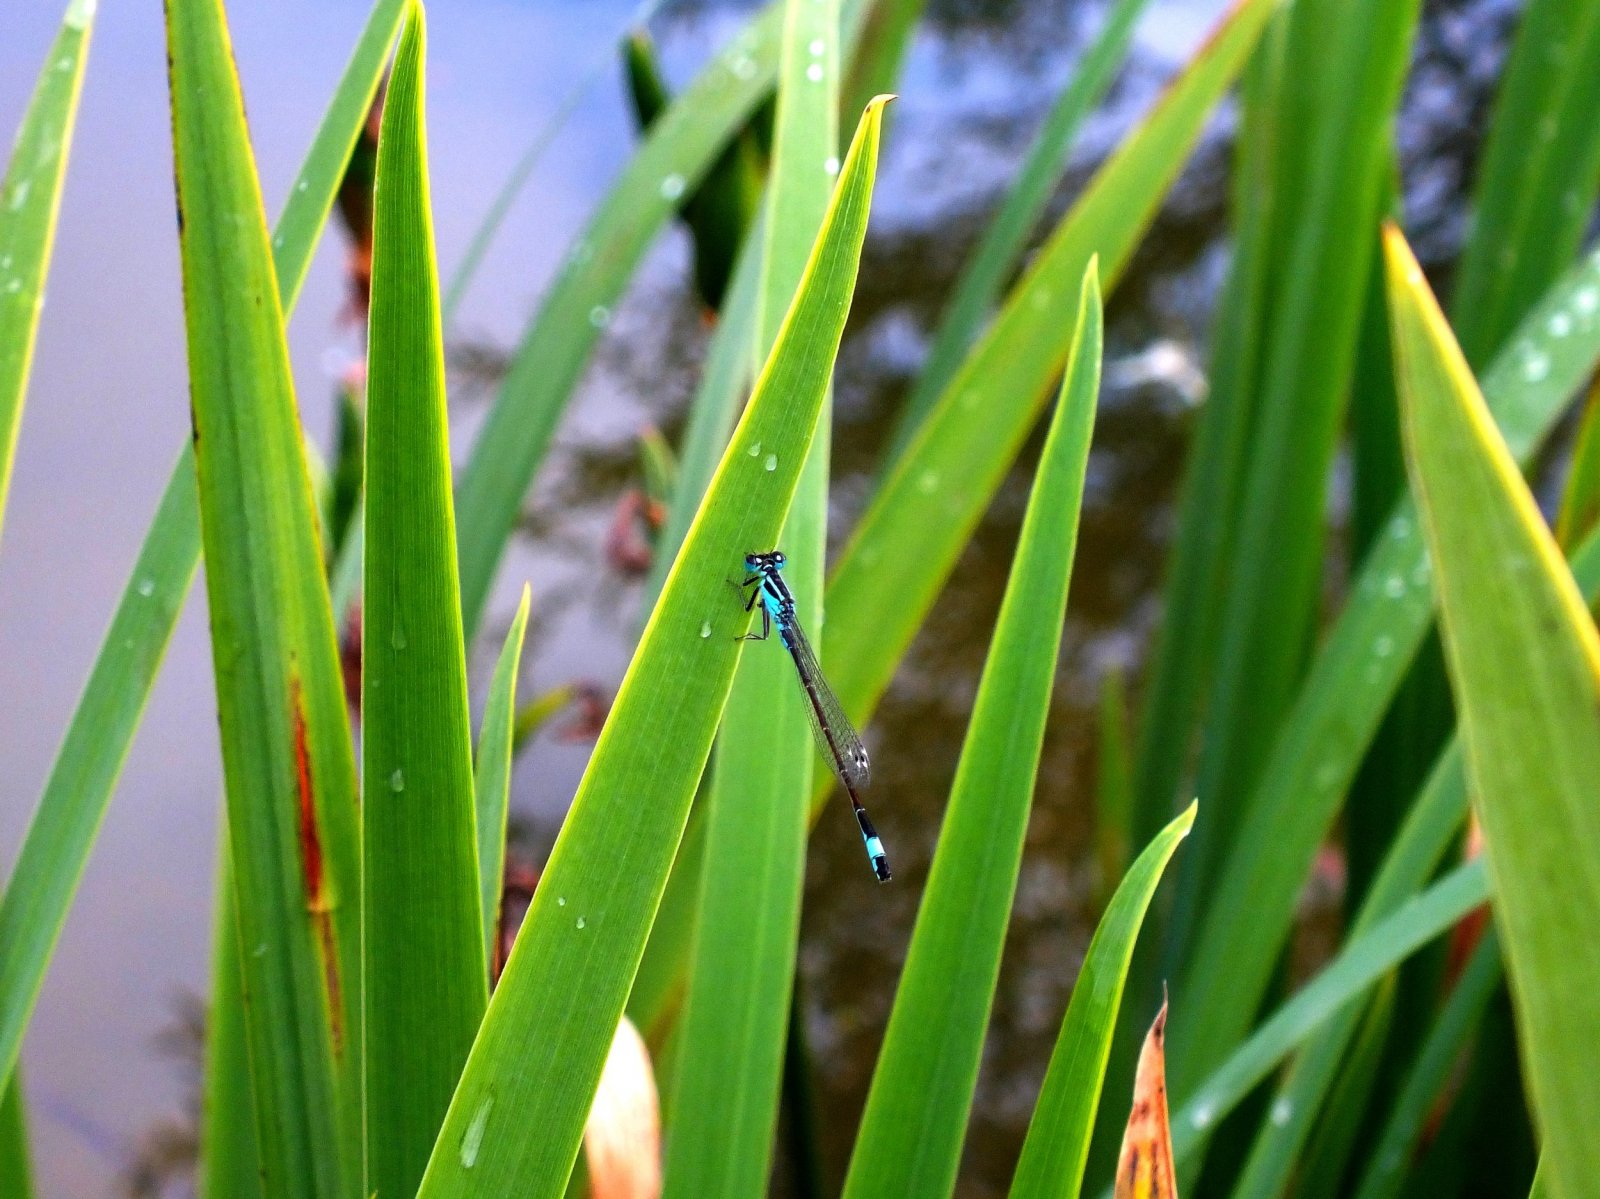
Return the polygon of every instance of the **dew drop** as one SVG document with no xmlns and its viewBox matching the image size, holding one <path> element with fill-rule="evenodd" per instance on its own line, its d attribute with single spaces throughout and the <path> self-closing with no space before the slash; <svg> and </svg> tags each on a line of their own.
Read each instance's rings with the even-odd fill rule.
<svg viewBox="0 0 1600 1199">
<path fill-rule="evenodd" d="M 1279 1097 L 1273 1103 L 1270 1110 L 1270 1119 L 1275 1126 L 1282 1127 L 1288 1124 L 1293 1114 L 1293 1105 L 1287 1098 Z"/>
<path fill-rule="evenodd" d="M 764 467 L 767 472 L 774 472 L 778 464 L 778 459 L 776 454 L 768 454 L 764 463 Z"/>
<path fill-rule="evenodd" d="M 1592 314 L 1600 308 L 1600 290 L 1592 286 L 1587 286 L 1577 291 L 1573 298 L 1573 303 L 1578 312 L 1585 314 Z"/>
<path fill-rule="evenodd" d="M 827 175 L 836 177 L 840 169 L 840 159 L 836 156 L 829 156 L 824 163 L 824 170 Z"/>
<path fill-rule="evenodd" d="M 303 179 L 297 183 L 296 188 L 297 192 L 305 193 L 308 189 L 308 181 Z"/>
<path fill-rule="evenodd" d="M 918 490 L 924 494 L 931 494 L 938 488 L 939 478 L 937 472 L 930 470 L 924 470 L 918 478 L 917 483 Z"/>
<path fill-rule="evenodd" d="M 405 650 L 408 646 L 408 641 L 403 626 L 397 622 L 392 628 L 391 643 L 392 647 L 396 650 Z"/>
<path fill-rule="evenodd" d="M 393 792 L 398 794 L 404 791 L 406 785 L 403 770 L 397 767 L 390 776 L 389 781 L 390 787 Z"/>
<path fill-rule="evenodd" d="M 826 52 L 826 43 L 824 39 L 820 38 L 813 39 L 809 45 L 809 52 L 814 57 L 820 57 Z"/>
<path fill-rule="evenodd" d="M 761 444 L 758 440 L 749 447 L 748 454 L 752 457 L 758 457 L 761 452 Z"/>
<path fill-rule="evenodd" d="M 1406 580 L 1401 575 L 1392 575 L 1385 580 L 1383 588 L 1385 595 L 1393 599 L 1399 599 L 1404 595 L 1407 588 Z"/>
<path fill-rule="evenodd" d="M 1548 355 L 1532 345 L 1525 345 L 1522 356 L 1521 371 L 1523 379 L 1531 384 L 1543 381 L 1549 374 L 1550 362 Z"/>
<path fill-rule="evenodd" d="M 24 179 L 15 185 L 8 207 L 13 211 L 19 210 L 25 202 L 31 187 L 31 181 Z"/>
<path fill-rule="evenodd" d="M 807 79 L 814 83 L 820 83 L 824 77 L 824 72 L 822 66 L 817 63 L 812 63 L 807 67 L 806 74 Z"/>
<path fill-rule="evenodd" d="M 460 1145 L 460 1158 L 463 1168 L 470 1169 L 475 1166 L 482 1143 L 487 1123 L 495 1101 L 492 1092 L 485 1096 L 472 1118 L 462 1137 Z"/>
<path fill-rule="evenodd" d="M 586 918 L 580 915 L 576 920 L 576 927 L 578 930 L 582 930 L 586 928 Z"/>
<path fill-rule="evenodd" d="M 1381 635 L 1376 640 L 1373 647 L 1374 653 L 1378 658 L 1386 658 L 1392 654 L 1394 649 L 1394 639 L 1387 635 Z"/>
<path fill-rule="evenodd" d="M 711 635 L 712 629 L 709 620 L 702 622 L 700 629 L 700 635 L 701 639 L 709 639 Z"/>
<path fill-rule="evenodd" d="M 154 594 L 155 588 L 154 580 L 149 578 L 145 578 L 140 580 L 137 586 L 138 594 L 143 597 L 148 598 Z"/>
<path fill-rule="evenodd" d="M 1208 1128 L 1215 1119 L 1215 1111 L 1211 1104 L 1203 1103 L 1196 1107 L 1191 1116 L 1191 1122 L 1194 1127 L 1201 1130 Z"/>
<path fill-rule="evenodd" d="M 1563 311 L 1558 311 L 1549 318 L 1547 329 L 1553 338 L 1565 338 L 1572 330 L 1572 320 L 1569 314 Z"/>
<path fill-rule="evenodd" d="M 753 59 L 743 54 L 734 59 L 731 66 L 732 73 L 739 79 L 746 80 L 753 78 L 757 71 L 757 65 Z"/>
<path fill-rule="evenodd" d="M 686 184 L 684 177 L 680 174 L 672 173 L 663 179 L 660 186 L 660 193 L 662 197 L 670 201 L 679 199 L 684 192 Z"/>
<path fill-rule="evenodd" d="M 589 312 L 589 322 L 595 329 L 604 329 L 609 325 L 611 318 L 610 309 L 603 305 L 595 305 Z"/>
<path fill-rule="evenodd" d="M 564 896 L 560 896 L 557 900 L 558 906 L 562 907 L 566 906 L 567 901 Z"/>
</svg>

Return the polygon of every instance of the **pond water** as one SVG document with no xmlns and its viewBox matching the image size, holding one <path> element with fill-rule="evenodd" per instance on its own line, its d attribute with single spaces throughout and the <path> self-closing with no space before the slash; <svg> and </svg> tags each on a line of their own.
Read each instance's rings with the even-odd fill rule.
<svg viewBox="0 0 1600 1199">
<path fill-rule="evenodd" d="M 98 20 L 0 556 L 0 860 L 10 862 L 187 425 L 183 342 L 159 5 L 107 3 Z M 1087 936 L 1096 881 L 1088 855 L 1096 695 L 1106 669 L 1136 670 L 1158 610 L 1160 572 L 1213 294 L 1227 262 L 1223 233 L 1227 116 L 1186 172 L 1109 309 L 1107 386 L 1091 458 L 1074 586 L 1035 807 L 961 1186 L 964 1195 L 1002 1194 Z M 141 1147 L 181 1154 L 190 1076 L 167 1044 L 205 990 L 220 773 L 204 603 L 194 599 L 181 620 L 45 986 L 24 1053 L 42 1195 L 111 1195 Z M 918 36 L 895 113 L 861 283 L 839 372 L 834 535 L 847 531 L 944 291 L 1103 9 L 1099 3 L 950 0 Z M 1026 496 L 1031 447 L 991 509 L 867 735 L 877 764 L 873 811 L 895 855 L 896 886 L 873 884 L 842 808 L 827 812 L 812 841 L 801 966 L 823 1111 L 825 1170 L 841 1172 L 884 1024 Z M 676 230 L 664 240 L 616 316 L 528 506 L 527 528 L 504 569 L 485 638 L 472 655 L 476 695 L 524 577 L 536 594 L 524 693 L 579 677 L 614 690 L 631 649 L 638 586 L 607 568 L 603 539 L 620 492 L 637 480 L 635 436 L 648 423 L 676 429 L 706 338 L 686 286 L 687 245 Z M 577 83 L 604 61 L 633 4 L 460 1 L 430 14 L 429 126 L 440 261 L 453 266 L 509 165 Z M 615 71 L 609 69 L 542 162 L 461 311 L 455 339 L 491 361 L 509 345 L 634 139 Z M 1512 4 L 1432 3 L 1404 129 L 1415 228 L 1430 259 L 1445 260 L 1459 236 L 1461 187 Z M 232 4 L 233 29 L 269 211 L 276 212 L 366 12 L 364 3 Z M 1056 211 L 1223 10 L 1219 0 L 1156 0 L 1142 26 L 1133 63 L 1083 137 Z M 324 243 L 290 330 L 307 426 L 326 442 L 336 379 L 360 351 L 344 306 L 341 242 Z M 542 737 L 519 761 L 512 802 L 534 850 L 547 846 L 583 769 L 588 746 Z M 0 11 L 0 129 L 14 130 L 54 30 L 56 4 Z M 676 80 L 743 19 L 743 5 L 674 5 L 656 25 Z M 482 410 L 482 390 L 458 387 L 458 454 Z"/>
</svg>

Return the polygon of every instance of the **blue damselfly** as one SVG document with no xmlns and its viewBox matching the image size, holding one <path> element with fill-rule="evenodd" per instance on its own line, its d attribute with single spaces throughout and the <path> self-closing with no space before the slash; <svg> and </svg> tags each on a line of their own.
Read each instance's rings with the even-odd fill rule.
<svg viewBox="0 0 1600 1199">
<path fill-rule="evenodd" d="M 891 873 L 881 841 L 856 791 L 868 785 L 870 771 L 867 751 L 825 679 L 815 655 L 798 622 L 794 598 L 780 574 L 787 561 L 783 553 L 775 551 L 745 554 L 746 577 L 742 587 L 753 589 L 745 604 L 746 612 L 761 604 L 762 632 L 743 635 L 742 640 L 767 640 L 774 626 L 793 661 L 807 701 L 807 709 L 818 746 L 831 765 L 851 801 L 873 871 L 880 882 L 890 880 Z"/>
</svg>

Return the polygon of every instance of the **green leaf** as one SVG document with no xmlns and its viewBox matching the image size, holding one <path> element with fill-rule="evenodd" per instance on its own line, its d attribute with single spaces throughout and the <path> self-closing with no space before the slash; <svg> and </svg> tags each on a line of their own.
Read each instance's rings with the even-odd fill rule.
<svg viewBox="0 0 1600 1199">
<path fill-rule="evenodd" d="M 1455 869 L 1362 936 L 1347 943 L 1323 971 L 1232 1052 L 1171 1118 L 1175 1157 L 1181 1170 L 1209 1137 L 1211 1129 L 1259 1085 L 1284 1058 L 1332 1016 L 1368 990 L 1393 967 L 1489 899 L 1489 880 L 1482 861 L 1475 861 Z"/>
<path fill-rule="evenodd" d="M 423 78 L 426 38 L 423 10 L 418 4 L 404 28 L 389 82 L 380 131 L 375 189 L 367 434 L 362 672 L 363 838 L 366 1100 L 366 1193 L 405 1195 L 415 1192 L 487 1002 L 487 974 L 476 842 L 470 724 L 457 578 L 443 356 L 428 177 Z"/>
<path fill-rule="evenodd" d="M 194 445 L 232 858 L 236 878 L 246 1013 L 264 1189 L 270 1195 L 347 1196 L 358 1187 L 360 1116 L 360 883 L 353 751 L 269 242 L 224 18 L 218 0 L 174 0 L 166 10 Z"/>
<path fill-rule="evenodd" d="M 1158 835 L 1136 860 L 1118 888 L 1096 930 L 1080 970 L 1035 1108 L 1010 1191 L 1013 1199 L 1041 1199 L 1046 1196 L 1074 1197 L 1079 1194 L 1111 1043 L 1132 953 L 1148 906 L 1170 858 L 1192 826 L 1196 810 L 1193 803 Z"/>
<path fill-rule="evenodd" d="M 1082 282 L 1068 366 L 1037 472 L 893 1008 L 851 1158 L 844 1190 L 846 1198 L 896 1193 L 938 1197 L 953 1192 L 1014 895 L 1055 675 L 1076 544 L 1085 473 L 1099 389 L 1103 329 L 1096 263 L 1091 259 Z"/>
<path fill-rule="evenodd" d="M 1213 107 L 1240 71 L 1276 0 L 1246 0 L 1217 32 L 1141 126 L 1105 164 L 1041 250 L 864 513 L 832 574 L 826 599 L 832 617 L 824 632 L 823 660 L 846 712 L 860 723 L 871 712 L 1041 410 L 1069 351 L 1071 327 L 1061 316 L 1063 296 L 1071 296 L 1091 256 L 1097 253 L 1106 287 L 1116 280 Z"/>
<path fill-rule="evenodd" d="M 1563 546 L 1570 546 L 1586 536 L 1600 524 L 1600 385 L 1591 384 L 1573 442 L 1571 462 L 1556 525 L 1557 540 Z"/>
<path fill-rule="evenodd" d="M 198 1193 L 206 1199 L 239 1199 L 262 1196 L 261 1158 L 256 1134 L 247 1039 L 234 877 L 224 828 L 220 848 L 213 916 L 211 997 L 206 1020 L 204 1074 L 199 1134 Z"/>
<path fill-rule="evenodd" d="M 1195 1073 L 1218 1061 L 1243 1037 L 1259 1007 L 1293 922 L 1294 902 L 1370 741 L 1425 635 L 1432 620 L 1431 572 L 1414 505 L 1408 497 L 1397 505 L 1351 586 L 1350 597 L 1318 651 L 1296 700 L 1280 720 L 1273 746 L 1197 937 L 1187 955 L 1185 1041 L 1169 1040 L 1169 1065 L 1196 1057 Z M 1527 460 L 1550 432 L 1573 390 L 1586 379 L 1600 351 L 1600 253 L 1570 270 L 1528 317 L 1485 377 L 1485 395 L 1515 455 Z"/>
<path fill-rule="evenodd" d="M 728 441 L 753 368 L 756 304 L 763 260 L 764 222 L 758 219 L 740 254 L 726 300 L 710 342 L 700 380 L 690 406 L 680 446 L 678 468 L 665 520 L 655 543 L 651 568 L 641 596 L 641 610 L 648 613 L 653 607 Z"/>
<path fill-rule="evenodd" d="M 747 546 L 773 543 L 790 502 L 823 400 L 853 290 L 875 169 L 883 104 L 875 103 L 863 118 L 801 288 L 625 677 L 481 1028 L 424 1178 L 421 1199 L 483 1194 L 560 1195 L 576 1154 L 588 1106 L 650 929 L 731 682 L 748 619 L 726 585 Z"/>
<path fill-rule="evenodd" d="M 1487 364 L 1522 318 L 1578 251 L 1590 221 L 1600 177 L 1600 124 L 1591 119 L 1600 101 L 1600 8 L 1586 0 L 1532 0 L 1524 6 L 1516 39 L 1497 92 L 1482 155 L 1467 242 L 1462 252 L 1451 303 L 1456 335 L 1471 365 Z"/>
<path fill-rule="evenodd" d="M 530 604 L 530 591 L 526 584 L 494 670 L 480 728 L 474 778 L 481 922 L 484 935 L 486 961 L 492 963 L 497 959 L 501 904 L 503 892 L 507 818 L 515 736 L 517 678 Z"/>
<path fill-rule="evenodd" d="M 186 438 L 53 765 L 0 905 L 0 1077 L 10 1073 L 49 960 L 198 562 L 200 533 L 192 449 Z M 273 240 L 275 274 L 284 310 L 291 309 L 357 134 L 363 123 L 404 7 L 403 0 L 378 0 L 291 191 Z"/>
<path fill-rule="evenodd" d="M 1458 742 L 1453 739 L 1440 755 L 1425 784 L 1388 847 L 1347 936 L 1358 936 L 1415 894 L 1436 869 L 1454 831 L 1465 818 L 1467 807 L 1466 785 Z M 1346 1047 L 1356 1032 L 1361 1013 L 1354 1007 L 1333 1020 L 1308 1043 L 1281 1086 L 1274 1107 L 1282 1116 L 1261 1124 L 1253 1154 L 1263 1193 L 1273 1193 L 1288 1180 L 1290 1172 L 1345 1058 Z M 1588 595 L 1600 594 L 1600 536 L 1591 536 L 1571 561 L 1575 578 Z"/>
<path fill-rule="evenodd" d="M 1217 670 L 1209 689 L 1196 790 L 1203 803 L 1191 846 L 1180 868 L 1168 941 L 1185 946 L 1213 888 L 1284 710 L 1297 691 L 1320 606 L 1327 481 L 1340 433 L 1373 250 L 1372 231 L 1386 181 L 1394 109 L 1403 86 L 1420 0 L 1305 0 L 1291 9 L 1279 118 L 1284 154 L 1278 163 L 1278 210 L 1266 327 L 1261 329 L 1254 420 L 1237 518 L 1238 526 L 1215 653 Z M 1196 1077 L 1190 1021 L 1198 1014 L 1191 1002 L 1173 1007 L 1168 1084 L 1180 1096 Z"/>
<path fill-rule="evenodd" d="M 1600 843 L 1600 809 L 1591 801 L 1600 771 L 1600 641 L 1576 586 L 1400 233 L 1391 227 L 1386 238 L 1391 306 L 1408 460 L 1439 582 L 1441 620 L 1474 794 L 1496 883 L 1496 910 L 1505 944 L 1524 1067 L 1553 1195 L 1584 1195 L 1600 1172 L 1600 1075 L 1588 1046 L 1600 1019 L 1600 941 L 1600 860 L 1585 849 Z"/>
<path fill-rule="evenodd" d="M 1490 926 L 1474 951 L 1431 1030 L 1421 1045 L 1373 1149 L 1363 1153 L 1368 1163 L 1356 1199 L 1391 1199 L 1400 1193 L 1410 1159 L 1459 1064 L 1464 1051 L 1503 977 L 1497 932 Z"/>
<path fill-rule="evenodd" d="M 1069 83 L 1049 110 L 1006 196 L 965 263 L 943 311 L 926 358 L 898 416 L 884 459 L 886 468 L 898 458 L 960 366 L 963 359 L 1002 296 L 1005 283 L 1016 266 L 1055 189 L 1084 120 L 1099 102 L 1126 58 L 1135 26 L 1149 0 L 1116 0 L 1095 42 L 1086 50 Z"/>
<path fill-rule="evenodd" d="M 779 39 L 781 11 L 775 7 L 752 22 L 661 116 L 580 237 L 550 289 L 512 361 L 502 388 L 486 417 L 458 481 L 457 500 L 462 606 L 467 637 L 476 630 L 503 547 L 558 419 L 598 337 L 605 316 L 614 308 L 641 258 L 688 191 L 698 186 L 731 137 L 743 126 L 772 87 Z"/>
<path fill-rule="evenodd" d="M 53 241 L 64 172 L 71 143 L 95 5 L 91 0 L 71 0 L 17 133 L 0 192 L 0 528 L 3 522 L 14 453 Z"/>
<path fill-rule="evenodd" d="M 704 864 L 684 1008 L 678 1031 L 664 1175 L 665 1195 L 740 1197 L 761 1191 L 769 1177 L 798 938 L 808 802 L 814 760 L 806 698 L 794 679 L 790 657 L 774 642 L 742 658 L 733 680 L 706 798 L 706 835 L 711 845 L 760 847 L 752 852 L 713 854 Z M 787 0 L 781 51 L 770 191 L 754 323 L 756 355 L 764 358 L 805 272 L 807 249 L 826 218 L 832 176 L 827 168 L 836 153 L 840 19 L 838 0 Z M 819 627 L 826 532 L 830 422 L 825 399 L 784 527 L 774 544 L 785 549 L 801 627 Z M 736 566 L 743 552 L 774 548 L 766 543 L 738 547 L 725 565 Z"/>
<path fill-rule="evenodd" d="M 26 1120 L 21 1071 L 14 1068 L 0 1099 L 0 1193 L 11 1199 L 31 1199 L 33 1190 L 27 1140 Z"/>
</svg>

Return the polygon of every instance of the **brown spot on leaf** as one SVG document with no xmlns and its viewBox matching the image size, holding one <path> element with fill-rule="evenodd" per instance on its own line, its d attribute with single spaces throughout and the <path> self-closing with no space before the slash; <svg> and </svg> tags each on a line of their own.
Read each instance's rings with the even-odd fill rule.
<svg viewBox="0 0 1600 1199">
<path fill-rule="evenodd" d="M 343 1048 L 343 1014 L 336 939 L 332 923 L 332 907 L 327 894 L 323 856 L 316 811 L 314 780 L 306 715 L 298 676 L 291 676 L 290 685 L 291 720 L 299 823 L 299 838 L 308 912 L 311 918 L 323 966 L 334 1049 L 338 1054 Z"/>
</svg>

